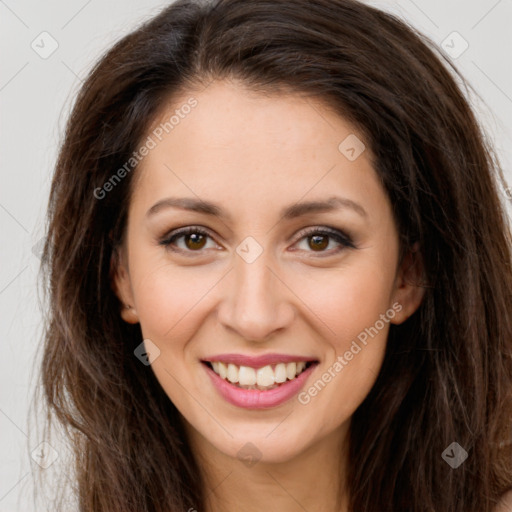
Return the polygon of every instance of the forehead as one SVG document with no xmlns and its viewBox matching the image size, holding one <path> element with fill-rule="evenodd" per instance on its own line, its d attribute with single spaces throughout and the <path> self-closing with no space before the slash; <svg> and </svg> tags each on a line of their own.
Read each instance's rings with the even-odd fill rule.
<svg viewBox="0 0 512 512">
<path fill-rule="evenodd" d="M 237 202 L 243 196 L 250 204 L 249 197 L 263 199 L 270 204 L 274 201 L 296 199 L 309 195 L 324 196 L 335 188 L 359 196 L 378 186 L 369 149 L 355 127 L 319 100 L 293 94 L 277 94 L 267 95 L 251 91 L 239 83 L 228 81 L 214 81 L 203 90 L 186 91 L 176 96 L 164 106 L 147 134 L 154 142 L 154 146 L 139 165 L 135 195 L 147 201 L 163 194 L 218 198 L 224 197 Z M 347 149 L 355 149 L 357 158 L 353 159 L 354 153 L 346 153 Z"/>
<path fill-rule="evenodd" d="M 175 97 L 164 106 L 158 119 L 154 124 L 154 128 L 165 128 L 162 137 L 175 140 L 180 143 L 189 142 L 193 145 L 203 143 L 208 150 L 236 149 L 238 158 L 245 156 L 265 158 L 268 153 L 273 152 L 281 153 L 289 159 L 290 151 L 326 150 L 328 145 L 336 152 L 338 139 L 356 131 L 354 127 L 330 109 L 328 105 L 320 100 L 295 93 L 261 93 L 248 89 L 243 83 L 226 80 L 213 82 L 205 88 L 199 91 L 183 93 Z M 267 147 L 265 153 L 261 154 L 255 145 L 264 143 Z M 192 101 L 196 102 L 194 108 L 187 108 Z M 190 149 L 188 144 L 181 149 Z"/>
</svg>

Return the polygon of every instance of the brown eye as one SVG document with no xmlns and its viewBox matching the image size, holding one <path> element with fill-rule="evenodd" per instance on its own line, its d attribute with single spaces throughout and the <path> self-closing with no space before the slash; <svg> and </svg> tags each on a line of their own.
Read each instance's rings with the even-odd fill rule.
<svg viewBox="0 0 512 512">
<path fill-rule="evenodd" d="M 325 227 L 321 229 L 317 228 L 303 231 L 300 242 L 305 244 L 305 252 L 315 252 L 319 254 L 328 256 L 347 248 L 356 248 L 350 237 L 341 231 Z M 174 251 L 190 255 L 199 255 L 203 253 L 203 249 L 207 248 L 208 240 L 212 241 L 213 245 L 211 248 L 219 249 L 209 232 L 200 227 L 190 226 L 172 232 L 158 243 Z M 329 250 L 330 243 L 334 243 L 334 247 Z"/>
<path fill-rule="evenodd" d="M 308 237 L 308 239 L 310 242 L 310 247 L 314 250 L 322 250 L 326 248 L 328 246 L 329 242 L 329 237 L 325 235 L 313 235 Z"/>
<path fill-rule="evenodd" d="M 299 241 L 299 247 L 300 249 L 310 253 L 315 251 L 320 256 L 327 256 L 332 255 L 346 249 L 356 249 L 356 247 L 349 235 L 339 230 L 327 227 L 308 229 L 301 231 L 298 236 L 302 236 Z"/>
<path fill-rule="evenodd" d="M 217 247 L 209 233 L 201 228 L 192 226 L 177 230 L 172 232 L 159 242 L 162 245 L 174 251 L 178 251 L 184 253 L 201 253 L 210 239 L 216 249 Z"/>
<path fill-rule="evenodd" d="M 193 234 L 184 235 L 185 244 L 189 250 L 193 250 L 202 249 L 206 242 L 206 237 L 199 233 L 191 233 Z"/>
</svg>

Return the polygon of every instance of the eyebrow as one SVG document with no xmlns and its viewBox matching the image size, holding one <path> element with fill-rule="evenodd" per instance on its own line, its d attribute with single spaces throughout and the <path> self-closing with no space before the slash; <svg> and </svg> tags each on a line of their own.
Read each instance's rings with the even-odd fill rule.
<svg viewBox="0 0 512 512">
<path fill-rule="evenodd" d="M 337 196 L 333 196 L 325 201 L 315 201 L 294 203 L 282 209 L 279 216 L 287 221 L 307 214 L 327 212 L 345 208 L 351 209 L 361 216 L 366 218 L 368 215 L 365 209 L 359 204 L 347 198 Z M 214 203 L 194 198 L 184 198 L 170 197 L 159 201 L 152 206 L 146 213 L 146 217 L 150 217 L 163 209 L 172 207 L 205 214 L 232 221 L 232 216 L 218 205 Z"/>
</svg>

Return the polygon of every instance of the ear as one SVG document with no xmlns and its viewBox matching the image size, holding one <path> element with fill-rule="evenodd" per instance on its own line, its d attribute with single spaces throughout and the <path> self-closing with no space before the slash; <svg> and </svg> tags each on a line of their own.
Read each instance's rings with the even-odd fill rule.
<svg viewBox="0 0 512 512">
<path fill-rule="evenodd" d="M 406 253 L 398 270 L 392 300 L 392 304 L 397 303 L 401 305 L 401 309 L 397 311 L 395 317 L 390 322 L 394 324 L 400 324 L 407 320 L 419 307 L 425 294 L 425 287 L 422 283 L 423 269 L 423 262 L 417 241 L 413 246 L 411 250 Z"/>
<path fill-rule="evenodd" d="M 133 294 L 130 277 L 126 260 L 126 256 L 124 248 L 113 248 L 110 264 L 110 275 L 111 287 L 120 301 L 120 315 L 124 321 L 131 324 L 135 324 L 139 322 L 138 315 L 134 305 Z"/>
</svg>

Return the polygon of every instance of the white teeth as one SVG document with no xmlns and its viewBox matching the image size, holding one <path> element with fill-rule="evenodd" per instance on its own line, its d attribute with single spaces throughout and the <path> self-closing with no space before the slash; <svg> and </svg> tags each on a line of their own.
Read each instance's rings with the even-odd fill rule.
<svg viewBox="0 0 512 512">
<path fill-rule="evenodd" d="M 218 372 L 220 376 L 224 379 L 227 377 L 227 368 L 225 364 L 221 362 L 219 362 L 218 365 Z"/>
<path fill-rule="evenodd" d="M 227 371 L 227 378 L 230 382 L 235 383 L 239 382 L 239 371 L 238 367 L 233 364 L 228 364 Z"/>
<path fill-rule="evenodd" d="M 288 379 L 293 379 L 296 375 L 296 363 L 288 363 L 286 367 L 286 371 Z"/>
<path fill-rule="evenodd" d="M 257 379 L 256 378 L 256 373 L 255 369 L 251 367 L 241 366 L 239 370 L 239 381 L 240 385 L 252 385 L 256 384 Z"/>
<path fill-rule="evenodd" d="M 271 389 L 289 380 L 292 380 L 302 373 L 306 368 L 306 362 L 279 363 L 273 368 L 270 364 L 258 369 L 245 366 L 238 366 L 231 363 L 228 364 L 216 361 L 211 363 L 213 369 L 221 378 L 226 379 L 230 382 L 249 389 Z"/>
<path fill-rule="evenodd" d="M 275 382 L 278 383 L 283 383 L 287 380 L 286 365 L 287 364 L 281 363 L 280 363 L 276 365 L 275 372 Z"/>
<path fill-rule="evenodd" d="M 258 369 L 256 374 L 258 386 L 269 386 L 274 384 L 275 378 L 274 372 L 271 366 L 267 364 L 267 366 Z"/>
</svg>

